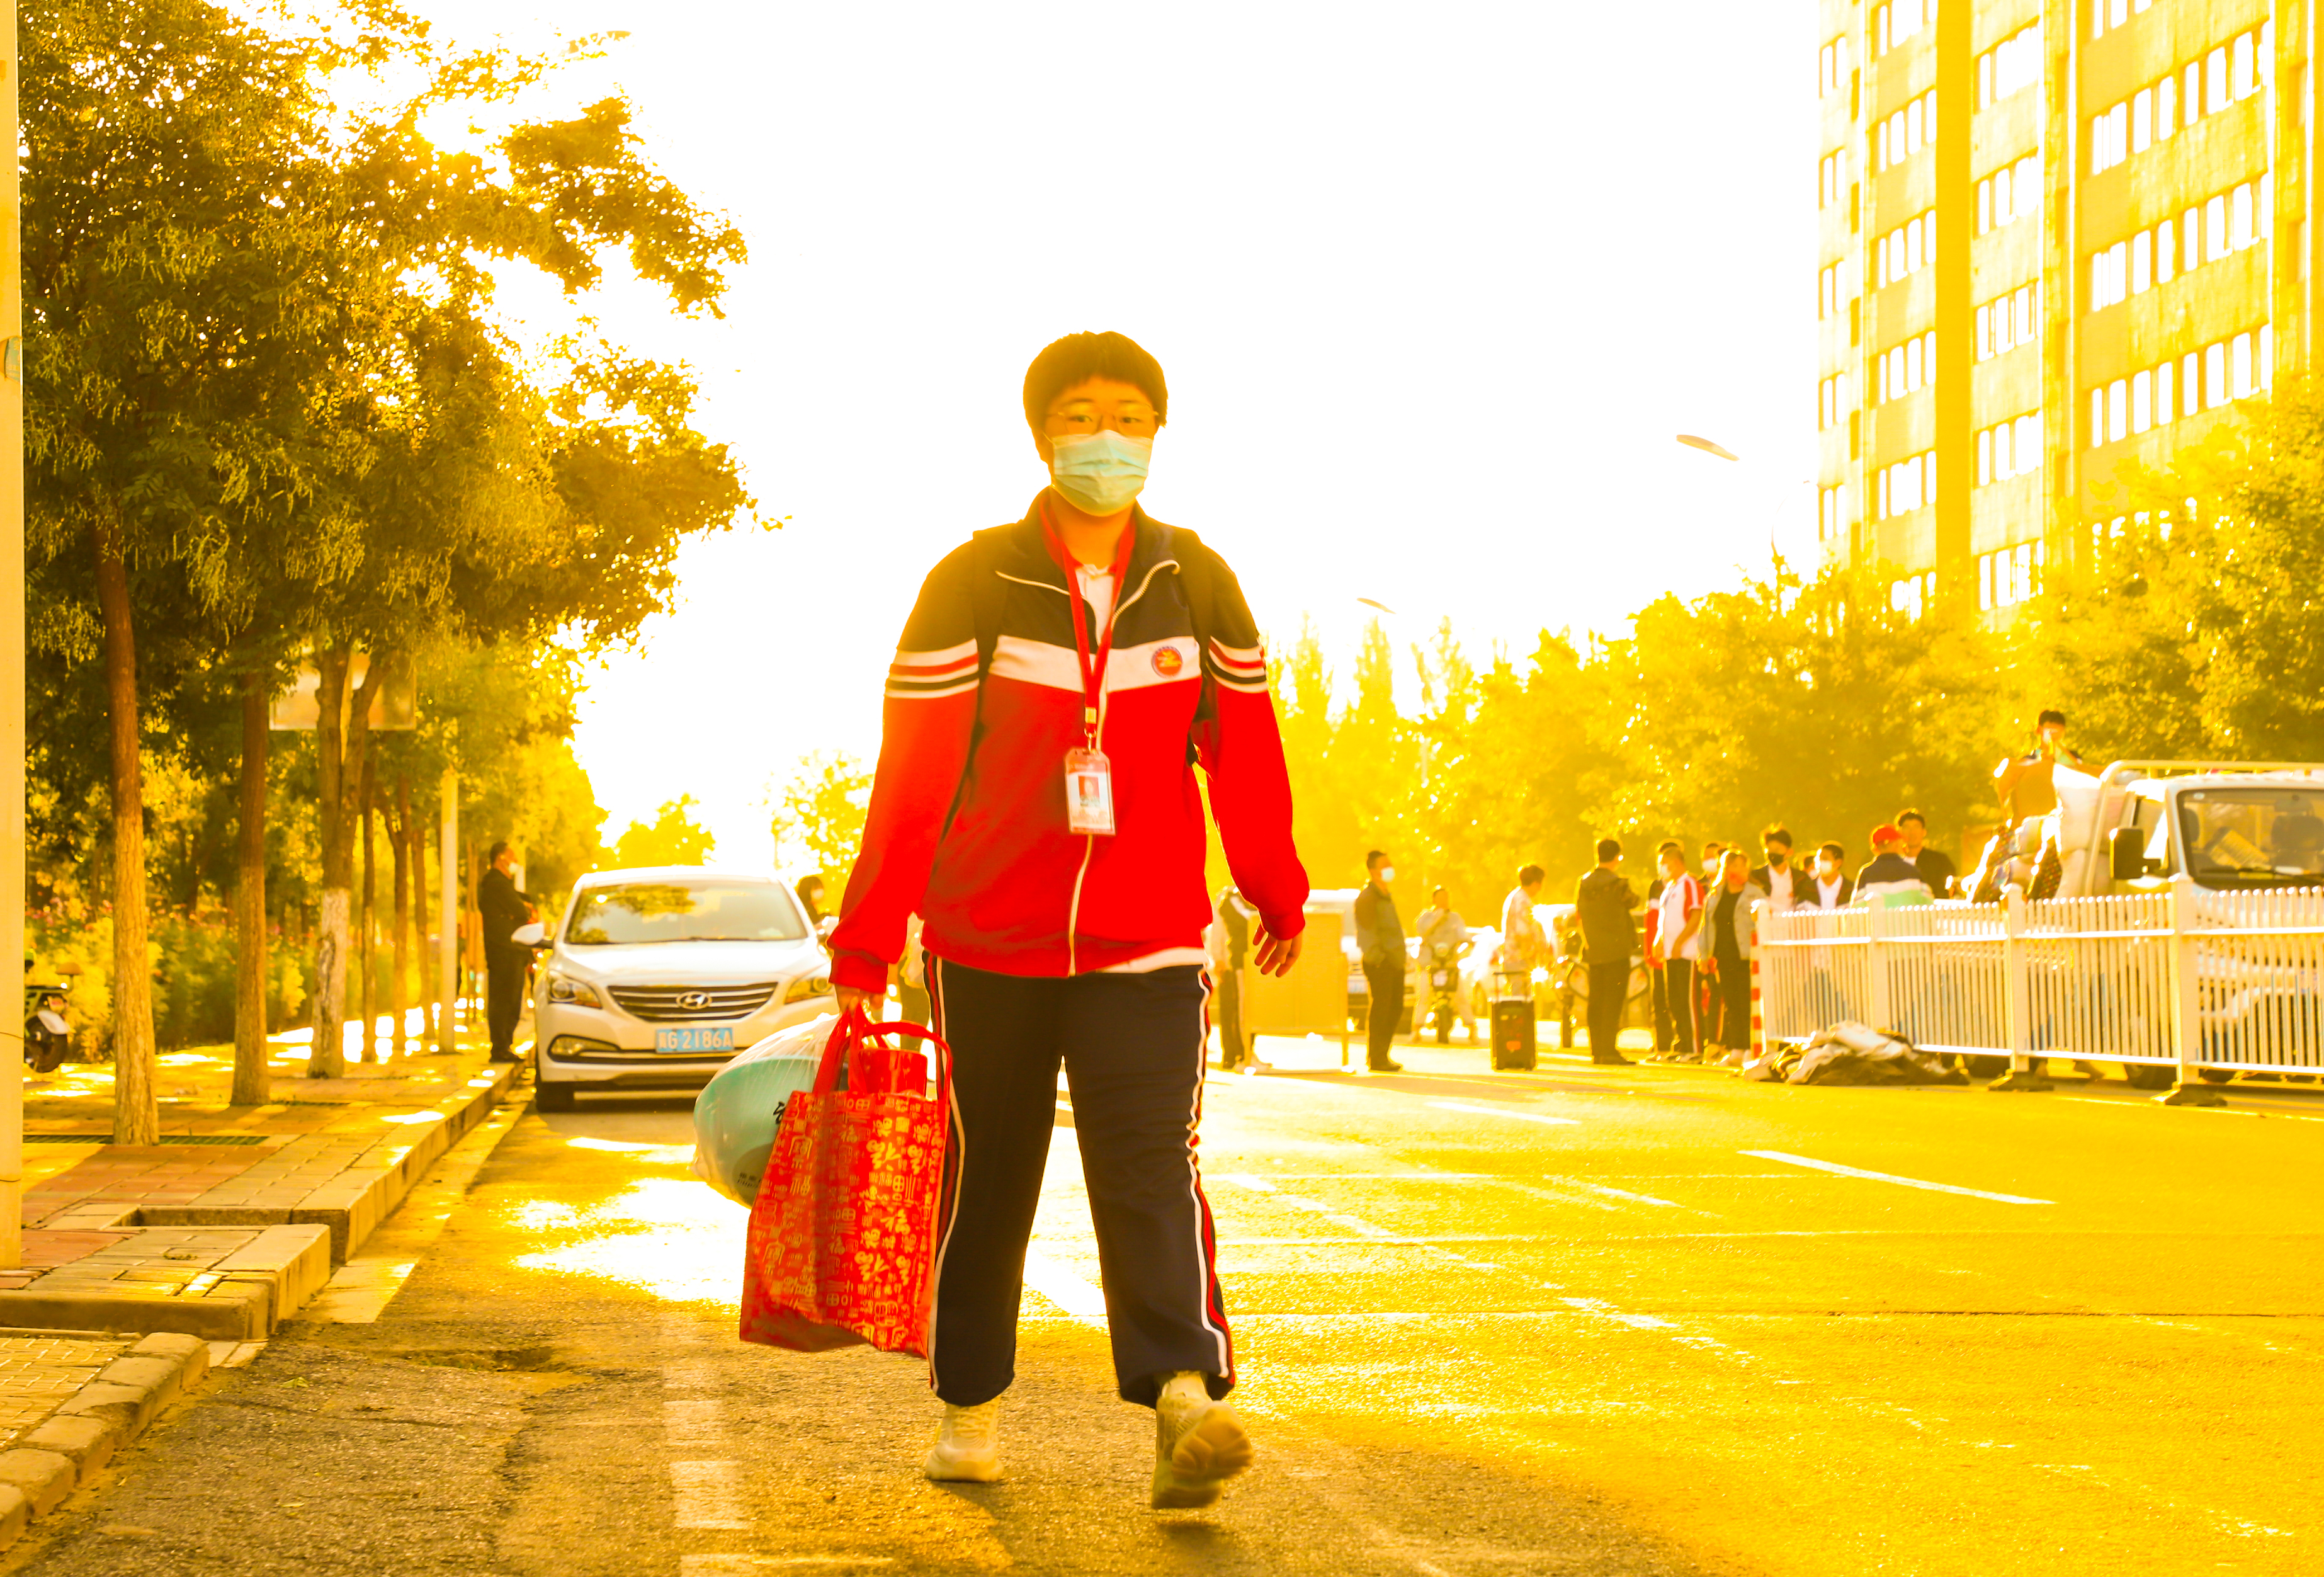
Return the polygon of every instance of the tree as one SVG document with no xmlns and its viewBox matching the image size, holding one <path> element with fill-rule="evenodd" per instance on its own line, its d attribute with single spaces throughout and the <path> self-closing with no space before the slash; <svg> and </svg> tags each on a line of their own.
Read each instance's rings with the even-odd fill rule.
<svg viewBox="0 0 2324 1577">
<path fill-rule="evenodd" d="M 802 844 L 833 894 L 844 893 L 862 839 L 872 776 L 861 761 L 849 754 L 816 752 L 805 757 L 781 792 L 772 817 L 772 831 L 779 844 L 795 836 Z"/>
<path fill-rule="evenodd" d="M 2324 394 L 2307 383 L 2287 385 L 2246 421 L 2220 425 L 2207 442 L 2178 452 L 2170 467 L 2135 475 L 2126 484 L 2124 518 L 2094 530 L 2087 565 L 2060 568 L 2034 650 L 2080 731 L 2122 757 L 2313 761 L 2324 759 Z"/>
<path fill-rule="evenodd" d="M 634 822 L 619 837 L 613 856 L 620 868 L 706 863 L 715 851 L 715 838 L 694 820 L 692 814 L 698 802 L 689 794 L 662 804 L 652 824 Z"/>
<path fill-rule="evenodd" d="M 289 660 L 311 644 L 335 719 L 338 678 L 359 650 L 387 658 L 430 636 L 538 636 L 567 626 L 617 640 L 666 601 L 678 537 L 726 523 L 748 504 L 730 456 L 690 429 L 687 376 L 599 346 L 564 355 L 565 386 L 542 392 L 488 325 L 494 260 L 530 262 L 573 292 L 595 286 L 612 247 L 684 311 L 712 309 L 742 241 L 644 162 L 626 104 L 610 98 L 566 121 L 517 126 L 486 159 L 435 150 L 418 129 L 428 110 L 465 98 L 505 97 L 540 77 L 546 60 L 439 51 L 418 23 L 369 3 L 309 29 L 264 30 L 201 0 L 56 0 L 27 12 L 26 303 L 58 390 L 33 423 L 28 535 L 47 623 L 35 638 L 60 662 L 103 656 L 110 734 L 124 1137 L 151 1137 L 151 1015 L 143 1009 L 139 662 L 159 622 L 170 673 L 231 650 L 245 712 L 246 780 L 264 780 L 263 733 L 249 724 Z M 347 849 L 367 743 L 357 709 L 346 733 L 318 728 L 327 923 L 314 1073 L 336 1073 Z M 320 86 L 346 66 L 395 67 L 424 86 L 383 117 L 342 116 Z M 244 917 L 263 914 L 262 835 L 244 831 Z M 245 936 L 244 970 L 263 969 L 261 933 Z"/>
</svg>

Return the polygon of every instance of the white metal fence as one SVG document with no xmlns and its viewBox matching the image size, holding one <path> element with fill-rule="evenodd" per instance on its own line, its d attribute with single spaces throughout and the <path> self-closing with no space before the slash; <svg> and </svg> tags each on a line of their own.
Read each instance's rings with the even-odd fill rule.
<svg viewBox="0 0 2324 1577">
<path fill-rule="evenodd" d="M 2200 889 L 2183 876 L 2165 891 L 2027 902 L 2013 890 L 2004 905 L 1947 903 L 1888 909 L 1799 910 L 1759 918 L 1761 1016 L 1769 1039 L 1801 1039 L 1845 1019 L 1891 1029 L 1927 1049 L 1983 1056 L 2090 1058 L 2223 1069 L 2317 1071 L 2324 1068 L 2324 888 L 2229 893 Z"/>
</svg>

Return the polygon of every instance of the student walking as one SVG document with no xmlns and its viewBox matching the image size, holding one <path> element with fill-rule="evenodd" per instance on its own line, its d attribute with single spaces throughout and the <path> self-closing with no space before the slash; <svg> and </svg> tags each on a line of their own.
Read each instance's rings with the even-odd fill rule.
<svg viewBox="0 0 2324 1577">
<path fill-rule="evenodd" d="M 1289 786 L 1256 623 L 1232 574 L 1214 550 L 1136 506 L 1168 400 L 1161 367 L 1136 343 L 1112 333 L 1071 335 L 1041 351 L 1024 379 L 1024 412 L 1050 481 L 1019 521 L 977 533 L 929 573 L 887 679 L 882 743 L 863 835 L 831 946 L 840 1010 L 877 1003 L 913 912 L 919 913 L 935 1025 L 954 1051 L 953 1177 L 941 1212 L 928 1346 L 931 1385 L 946 1406 L 941 1434 L 923 1469 L 931 1480 L 999 1479 L 998 1399 L 1011 1383 L 1024 1259 L 1050 1141 L 1060 1062 L 1069 1082 L 1104 1283 L 1117 1388 L 1123 1399 L 1157 1409 L 1154 1507 L 1206 1506 L 1253 1455 L 1242 1422 L 1224 1399 L 1235 1381 L 1234 1358 L 1195 1152 L 1205 1060 L 1205 834 L 1200 763 L 1238 890 L 1259 915 L 1252 965 L 1279 976 L 1297 960 L 1308 882 L 1292 845 Z"/>
<path fill-rule="evenodd" d="M 1630 1060 L 1620 1056 L 1618 1041 L 1637 937 L 1632 914 L 1636 905 L 1632 889 L 1618 870 L 1622 856 L 1618 841 L 1603 837 L 1596 845 L 1599 866 L 1581 880 L 1576 892 L 1576 917 L 1582 929 L 1590 989 L 1587 1019 L 1592 1063 L 1628 1065 Z"/>
</svg>

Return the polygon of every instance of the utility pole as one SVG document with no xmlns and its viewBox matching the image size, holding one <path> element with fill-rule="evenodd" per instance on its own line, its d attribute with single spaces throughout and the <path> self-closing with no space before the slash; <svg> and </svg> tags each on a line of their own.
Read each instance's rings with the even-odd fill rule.
<svg viewBox="0 0 2324 1577">
<path fill-rule="evenodd" d="M 14 1048 L 0 1057 L 0 1267 L 15 1268 L 22 1264 L 21 1206 L 23 1057 L 22 1038 L 25 890 L 25 634 L 23 500 L 23 495 L 24 354 L 22 324 L 19 161 L 13 156 L 0 161 L 0 1006 L 17 1028 L 0 1039 Z M 18 146 L 18 35 L 15 0 L 0 0 L 0 146 L 13 152 Z"/>
</svg>

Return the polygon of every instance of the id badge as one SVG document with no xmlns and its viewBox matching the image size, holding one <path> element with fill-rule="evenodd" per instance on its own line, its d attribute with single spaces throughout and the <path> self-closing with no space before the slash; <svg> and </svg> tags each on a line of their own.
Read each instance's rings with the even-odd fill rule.
<svg viewBox="0 0 2324 1577">
<path fill-rule="evenodd" d="M 1111 835 L 1116 831 L 1110 763 L 1104 753 L 1092 748 L 1069 751 L 1065 761 L 1065 785 L 1069 830 L 1074 834 Z"/>
</svg>

